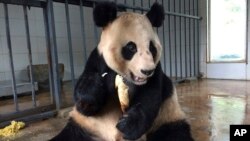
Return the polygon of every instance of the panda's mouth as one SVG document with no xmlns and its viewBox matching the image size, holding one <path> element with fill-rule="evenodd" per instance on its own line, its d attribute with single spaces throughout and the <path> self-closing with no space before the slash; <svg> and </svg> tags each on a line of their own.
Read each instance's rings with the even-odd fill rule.
<svg viewBox="0 0 250 141">
<path fill-rule="evenodd" d="M 139 77 L 135 75 L 131 72 L 131 78 L 134 84 L 138 85 L 142 85 L 147 83 L 147 78 L 143 77 Z"/>
</svg>

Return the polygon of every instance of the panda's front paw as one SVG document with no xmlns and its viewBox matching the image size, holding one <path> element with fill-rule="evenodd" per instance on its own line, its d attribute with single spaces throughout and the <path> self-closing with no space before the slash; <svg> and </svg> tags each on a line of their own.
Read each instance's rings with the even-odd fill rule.
<svg viewBox="0 0 250 141">
<path fill-rule="evenodd" d="M 78 81 L 78 82 L 75 88 L 74 96 L 76 104 L 76 107 L 79 112 L 85 115 L 90 116 L 96 114 L 101 108 L 105 102 L 105 97 L 106 99 L 105 92 L 101 76 L 97 73 L 93 73 L 81 77 Z"/>
<path fill-rule="evenodd" d="M 146 131 L 146 118 L 144 113 L 140 107 L 140 104 L 138 104 L 136 105 L 130 109 L 129 110 L 127 114 L 126 114 L 121 118 L 116 126 L 123 134 L 123 138 L 129 140 L 135 140 L 141 137 Z"/>
</svg>

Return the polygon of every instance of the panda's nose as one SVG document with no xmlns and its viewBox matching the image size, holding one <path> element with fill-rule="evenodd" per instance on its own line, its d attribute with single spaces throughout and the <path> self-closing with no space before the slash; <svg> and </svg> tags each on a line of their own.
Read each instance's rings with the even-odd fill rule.
<svg viewBox="0 0 250 141">
<path fill-rule="evenodd" d="M 149 76 L 154 72 L 154 68 L 153 70 L 141 70 L 141 72 L 145 75 Z"/>
</svg>

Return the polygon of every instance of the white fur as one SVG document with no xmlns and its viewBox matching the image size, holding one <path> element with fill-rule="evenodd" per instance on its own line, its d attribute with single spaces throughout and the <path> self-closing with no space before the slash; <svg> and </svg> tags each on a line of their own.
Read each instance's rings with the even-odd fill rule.
<svg viewBox="0 0 250 141">
<path fill-rule="evenodd" d="M 122 114 L 118 100 L 119 99 L 111 99 L 106 105 L 102 111 L 98 115 L 94 116 L 85 116 L 80 113 L 79 113 L 74 107 L 72 112 L 70 113 L 70 117 L 79 125 L 93 135 L 97 141 L 127 141 L 122 138 L 122 133 L 117 130 L 116 125 L 119 119 L 122 115 Z M 169 98 L 165 100 L 160 108 L 158 115 L 153 123 L 152 127 L 151 128 L 148 132 L 148 133 L 153 132 L 159 128 L 163 124 L 172 122 L 185 119 L 185 115 L 181 109 L 177 99 L 177 95 L 175 90 L 173 94 L 170 98 Z M 146 141 L 146 134 L 139 139 L 135 141 Z"/>
<path fill-rule="evenodd" d="M 103 55 L 104 59 L 108 66 L 119 74 L 127 79 L 132 81 L 131 73 L 138 77 L 143 78 L 148 78 L 140 70 L 151 70 L 155 68 L 158 63 L 160 59 L 162 49 L 162 45 L 160 43 L 157 33 L 154 31 L 152 26 L 148 19 L 145 15 L 134 13 L 124 12 L 111 23 L 103 29 L 100 41 L 98 45 L 98 50 L 101 55 Z M 122 47 L 124 47 L 127 43 L 131 41 L 135 43 L 137 47 L 137 51 L 131 60 L 128 61 L 123 58 L 121 53 Z M 157 50 L 157 54 L 154 60 L 149 48 L 150 40 L 152 41 Z"/>
</svg>

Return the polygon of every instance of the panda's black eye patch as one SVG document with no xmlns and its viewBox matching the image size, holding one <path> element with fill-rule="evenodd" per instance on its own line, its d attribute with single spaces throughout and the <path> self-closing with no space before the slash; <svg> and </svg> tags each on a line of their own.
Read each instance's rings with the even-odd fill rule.
<svg viewBox="0 0 250 141">
<path fill-rule="evenodd" d="M 157 54 L 157 50 L 152 41 L 150 41 L 149 48 L 150 51 L 153 57 L 154 58 L 155 58 Z"/>
<path fill-rule="evenodd" d="M 121 52 L 124 59 L 129 60 L 131 60 L 134 55 L 137 51 L 137 48 L 135 43 L 130 41 L 131 42 L 129 42 L 122 48 L 122 52 Z"/>
</svg>

